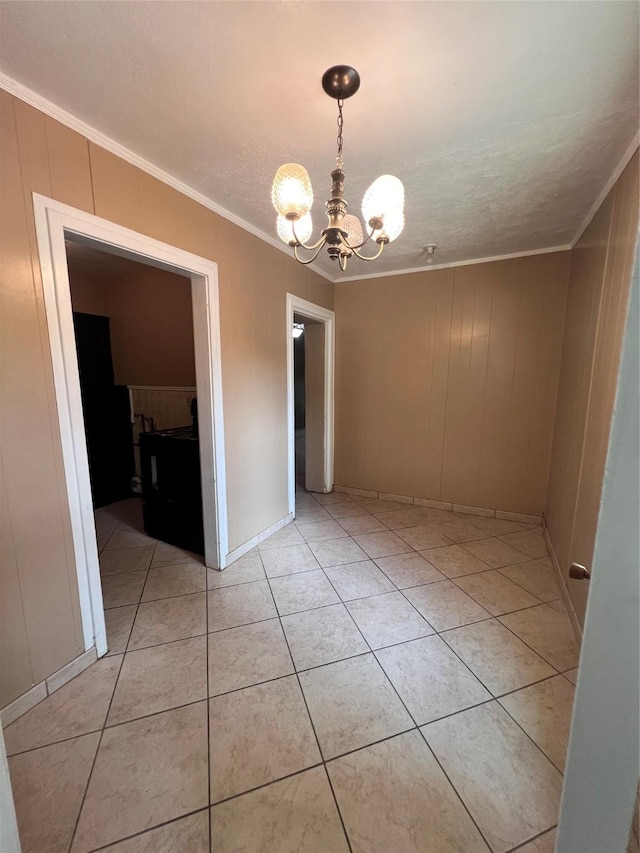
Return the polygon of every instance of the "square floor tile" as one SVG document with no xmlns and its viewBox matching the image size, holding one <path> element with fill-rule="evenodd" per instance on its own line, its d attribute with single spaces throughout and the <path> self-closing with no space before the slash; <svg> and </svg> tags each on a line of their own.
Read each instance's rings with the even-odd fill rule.
<svg viewBox="0 0 640 853">
<path fill-rule="evenodd" d="M 556 841 L 557 831 L 555 828 L 540 835 L 530 842 L 521 847 L 519 847 L 517 853 L 555 853 L 556 847 Z"/>
<path fill-rule="evenodd" d="M 404 594 L 437 632 L 489 618 L 490 614 L 476 602 L 449 580 L 405 589 Z"/>
<path fill-rule="evenodd" d="M 438 636 L 431 636 L 376 651 L 377 658 L 418 725 L 434 720 L 491 699 L 491 695 L 471 672 Z"/>
<path fill-rule="evenodd" d="M 429 724 L 422 729 L 428 743 L 495 853 L 502 853 L 556 824 L 563 777 L 503 709 L 497 703 L 491 702 Z"/>
<path fill-rule="evenodd" d="M 556 574 L 547 558 L 538 560 L 531 560 L 518 565 L 500 569 L 501 573 L 542 601 L 549 602 L 561 596 Z"/>
<path fill-rule="evenodd" d="M 202 636 L 130 652 L 126 655 L 120 673 L 107 720 L 108 726 L 202 700 L 207 698 L 207 660 L 206 637 Z"/>
<path fill-rule="evenodd" d="M 307 544 L 302 544 L 272 549 L 262 552 L 262 558 L 266 574 L 269 578 L 317 569 L 319 568 L 319 564 Z"/>
<path fill-rule="evenodd" d="M 533 559 L 543 558 L 548 556 L 548 549 L 542 532 L 542 528 L 536 528 L 529 530 L 525 530 L 512 533 L 499 537 L 503 542 L 521 551 Z"/>
<path fill-rule="evenodd" d="M 293 523 L 289 523 L 264 540 L 259 543 L 258 548 L 261 552 L 276 548 L 303 544 L 304 540 L 297 528 Z"/>
<path fill-rule="evenodd" d="M 469 595 L 494 616 L 536 605 L 540 601 L 527 592 L 523 588 L 512 582 L 498 571 L 494 570 L 461 577 L 455 579 L 455 584 Z"/>
<path fill-rule="evenodd" d="M 421 508 L 403 506 L 405 508 L 398 508 L 386 511 L 372 510 L 378 519 L 384 523 L 389 529 L 398 530 L 413 527 L 425 523 L 428 514 Z"/>
<path fill-rule="evenodd" d="M 209 590 L 246 583 L 265 579 L 265 574 L 260 553 L 256 549 L 240 558 L 226 568 L 220 571 L 213 569 L 207 569 L 207 582 Z"/>
<path fill-rule="evenodd" d="M 302 523 L 297 523 L 296 525 L 304 540 L 309 543 L 336 539 L 348 536 L 344 528 L 335 520 L 322 521 Z"/>
<path fill-rule="evenodd" d="M 369 560 L 345 565 L 326 569 L 326 574 L 342 599 L 346 601 L 376 595 L 382 593 L 395 591 L 395 587 L 382 571 L 372 561 Z"/>
<path fill-rule="evenodd" d="M 327 511 L 332 518 L 340 520 L 353 517 L 365 517 L 369 514 L 361 506 L 354 502 L 343 502 L 327 506 Z"/>
<path fill-rule="evenodd" d="M 265 621 L 246 625 L 209 634 L 209 695 L 214 696 L 291 674 L 295 671 L 279 619 L 272 619 Z"/>
<path fill-rule="evenodd" d="M 403 589 L 414 586 L 445 580 L 445 576 L 422 556 L 414 552 L 404 554 L 377 558 L 375 562 L 398 588 Z"/>
<path fill-rule="evenodd" d="M 373 515 L 367 514 L 350 517 L 339 517 L 339 523 L 349 535 L 353 536 L 359 534 L 384 531 L 387 529 L 384 524 L 377 519 Z"/>
<path fill-rule="evenodd" d="M 151 564 L 152 568 L 168 565 L 173 565 L 186 562 L 199 562 L 204 564 L 204 560 L 203 556 L 177 547 L 164 542 L 158 542 L 155 548 Z"/>
<path fill-rule="evenodd" d="M 341 492 L 321 493 L 314 492 L 310 493 L 320 506 L 327 506 L 342 503 L 349 503 L 353 502 L 353 497 Z"/>
<path fill-rule="evenodd" d="M 450 578 L 466 575 L 476 572 L 488 571 L 488 565 L 472 555 L 461 546 L 456 544 L 422 551 L 422 556 L 445 575 Z"/>
<path fill-rule="evenodd" d="M 565 613 L 556 611 L 552 606 L 545 604 L 538 607 L 500 617 L 500 621 L 558 670 L 562 672 L 577 666 L 579 657 L 579 650 L 569 618 Z"/>
<path fill-rule="evenodd" d="M 157 540 L 130 528 L 117 528 L 109 539 L 105 547 L 105 550 L 143 546 L 156 545 Z"/>
<path fill-rule="evenodd" d="M 490 853 L 488 848 L 423 739 L 417 731 L 411 731 L 329 762 L 327 768 L 353 850 L 359 853 L 462 853 Z"/>
<path fill-rule="evenodd" d="M 355 536 L 354 539 L 371 558 L 384 557 L 409 552 L 412 548 L 394 533 L 390 531 L 362 534 Z"/>
<path fill-rule="evenodd" d="M 283 617 L 282 623 L 296 668 L 301 670 L 353 656 L 370 651 L 344 605 L 340 604 Z"/>
<path fill-rule="evenodd" d="M 563 672 L 563 676 L 569 680 L 573 685 L 577 685 L 578 669 L 577 667 L 567 671 Z"/>
<path fill-rule="evenodd" d="M 412 728 L 414 723 L 373 655 L 369 654 L 312 669 L 300 674 L 300 681 L 319 742 L 325 760 Z"/>
<path fill-rule="evenodd" d="M 100 556 L 99 562 L 101 575 L 105 576 L 114 574 L 127 573 L 138 571 L 146 571 L 149 567 L 154 552 L 155 546 L 141 546 L 130 548 L 117 549 L 104 551 Z"/>
<path fill-rule="evenodd" d="M 126 606 L 105 610 L 105 620 L 108 648 L 108 656 L 125 652 L 137 610 L 137 605 Z"/>
<path fill-rule="evenodd" d="M 19 831 L 22 853 L 67 853 L 73 834 L 100 737 L 99 733 L 93 733 L 31 751 L 9 759 L 9 769 Z"/>
<path fill-rule="evenodd" d="M 212 807 L 212 849 L 218 853 L 237 851 L 244 853 L 299 853 L 350 853 L 324 767 L 316 767 Z"/>
<path fill-rule="evenodd" d="M 147 570 L 138 572 L 114 574 L 102 577 L 101 581 L 104 609 L 139 603 L 147 574 Z"/>
<path fill-rule="evenodd" d="M 340 599 L 323 571 L 318 570 L 270 579 L 271 589 L 280 615 L 285 615 L 332 604 L 339 603 Z"/>
<path fill-rule="evenodd" d="M 525 529 L 525 525 L 517 521 L 492 517 L 480 517 L 474 516 L 473 519 L 469 519 L 477 529 L 479 529 L 484 536 L 502 536 L 507 534 Z"/>
<path fill-rule="evenodd" d="M 556 676 L 503 697 L 498 701 L 520 725 L 560 771 L 564 772 L 566 753 L 571 723 L 575 689 L 573 685 L 561 676 Z"/>
<path fill-rule="evenodd" d="M 105 720 L 122 661 L 120 655 L 97 661 L 4 729 L 6 752 L 10 755 L 101 729 Z"/>
<path fill-rule="evenodd" d="M 110 846 L 108 849 L 109 853 L 209 853 L 209 821 L 208 808 L 176 820 Z"/>
<path fill-rule="evenodd" d="M 272 618 L 278 615 L 267 581 L 261 581 L 213 590 L 208 592 L 208 607 L 209 617 L 208 628 L 209 632 L 215 631 Z"/>
<path fill-rule="evenodd" d="M 448 539 L 456 543 L 465 542 L 479 539 L 483 537 L 491 535 L 483 530 L 477 523 L 481 521 L 480 517 L 474 516 L 458 517 L 452 514 L 451 520 L 439 524 L 437 529 Z"/>
<path fill-rule="evenodd" d="M 323 542 L 311 543 L 310 547 L 318 562 L 324 568 L 351 563 L 368 559 L 367 555 L 357 544 L 352 538 L 342 538 Z"/>
<path fill-rule="evenodd" d="M 320 762 L 320 755 L 304 700 L 296 676 L 284 678 L 212 698 L 210 702 L 210 736 L 211 796 L 213 802 L 244 792 L 311 766 Z"/>
<path fill-rule="evenodd" d="M 169 566 L 156 568 L 149 571 L 142 595 L 142 601 L 152 600 L 205 591 L 206 587 L 206 567 L 198 563 L 184 563 Z"/>
<path fill-rule="evenodd" d="M 511 691 L 556 674 L 553 669 L 544 660 L 497 621 L 494 619 L 445 632 L 442 637 L 482 682 L 495 696 Z"/>
<path fill-rule="evenodd" d="M 315 506 L 306 506 L 298 507 L 296 500 L 295 517 L 295 523 L 302 522 L 327 521 L 332 519 L 332 517 L 327 510 L 324 509 L 314 502 Z"/>
<path fill-rule="evenodd" d="M 416 550 L 422 550 L 437 547 L 450 545 L 451 541 L 441 534 L 435 526 L 431 525 L 418 525 L 418 526 L 402 529 L 397 531 L 397 535 L 413 548 Z"/>
<path fill-rule="evenodd" d="M 178 597 L 141 603 L 133 627 L 128 648 L 132 650 L 200 635 L 206 634 L 206 593 L 197 593 Z"/>
<path fill-rule="evenodd" d="M 433 629 L 407 600 L 399 592 L 385 594 L 348 602 L 346 606 L 371 648 L 375 649 L 425 636 L 433 633 Z"/>
<path fill-rule="evenodd" d="M 527 555 L 496 538 L 488 538 L 464 543 L 464 548 L 494 569 L 512 565 L 528 561 Z"/>
<path fill-rule="evenodd" d="M 206 701 L 105 729 L 87 791 L 72 849 L 73 853 L 94 849 L 206 806 L 208 795 Z"/>
</svg>

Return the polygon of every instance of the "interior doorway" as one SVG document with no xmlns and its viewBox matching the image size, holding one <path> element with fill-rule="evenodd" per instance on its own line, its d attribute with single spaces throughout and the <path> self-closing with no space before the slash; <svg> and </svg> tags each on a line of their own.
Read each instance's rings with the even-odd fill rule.
<svg viewBox="0 0 640 853">
<path fill-rule="evenodd" d="M 107 645 L 86 440 L 81 397 L 65 240 L 70 240 L 106 253 L 188 277 L 191 283 L 196 383 L 198 391 L 198 424 L 199 428 L 205 561 L 210 568 L 225 568 L 228 552 L 228 542 L 217 267 L 215 263 L 34 193 L 34 210 L 59 424 L 74 550 L 85 651 L 95 646 L 98 657 L 106 653 Z"/>
<path fill-rule="evenodd" d="M 333 489 L 334 392 L 334 359 L 335 317 L 334 312 L 288 293 L 286 319 L 288 388 L 289 512 L 295 515 L 295 495 L 296 487 L 309 491 L 329 492 Z"/>
</svg>

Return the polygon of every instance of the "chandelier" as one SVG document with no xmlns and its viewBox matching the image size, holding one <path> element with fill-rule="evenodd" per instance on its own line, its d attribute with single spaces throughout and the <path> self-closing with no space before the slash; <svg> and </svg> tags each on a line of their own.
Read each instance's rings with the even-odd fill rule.
<svg viewBox="0 0 640 853">
<path fill-rule="evenodd" d="M 293 248 L 294 256 L 300 263 L 308 264 L 314 261 L 325 245 L 332 260 L 338 261 L 341 270 L 345 270 L 350 256 L 355 255 L 366 262 L 378 259 L 387 244 L 399 236 L 404 226 L 404 187 L 399 179 L 390 175 L 379 176 L 366 191 L 362 204 L 362 212 L 366 227 L 366 239 L 360 221 L 356 215 L 347 214 L 347 202 L 344 197 L 343 144 L 343 102 L 358 91 L 360 84 L 359 73 L 350 66 L 338 65 L 328 69 L 322 77 L 322 86 L 326 94 L 338 101 L 336 168 L 331 172 L 332 181 L 331 194 L 325 205 L 328 223 L 317 242 L 308 245 L 313 229 L 310 213 L 313 201 L 313 192 L 309 176 L 305 168 L 297 163 L 285 163 L 277 171 L 272 188 L 272 202 L 278 214 L 277 231 L 281 239 Z M 360 249 L 371 241 L 378 244 L 378 252 L 369 256 L 361 254 Z M 304 258 L 299 255 L 299 248 L 312 252 L 311 256 Z"/>
</svg>

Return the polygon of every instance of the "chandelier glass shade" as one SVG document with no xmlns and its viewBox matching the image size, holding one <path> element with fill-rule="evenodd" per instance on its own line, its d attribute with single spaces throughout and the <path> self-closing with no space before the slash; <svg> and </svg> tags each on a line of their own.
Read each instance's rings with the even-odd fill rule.
<svg viewBox="0 0 640 853">
<path fill-rule="evenodd" d="M 359 89 L 360 81 L 358 73 L 350 66 L 333 66 L 323 75 L 322 84 L 325 92 L 338 101 L 338 129 L 336 167 L 331 173 L 332 183 L 330 198 L 324 203 L 329 222 L 315 243 L 307 244 L 313 231 L 310 212 L 313 202 L 313 191 L 308 173 L 303 166 L 293 163 L 286 163 L 278 169 L 272 187 L 272 202 L 278 214 L 277 231 L 280 238 L 291 247 L 297 260 L 304 265 L 313 262 L 324 246 L 332 260 L 337 260 L 341 269 L 345 271 L 349 258 L 354 254 L 362 260 L 369 261 L 379 258 L 385 246 L 399 236 L 404 226 L 404 187 L 399 179 L 390 175 L 384 175 L 376 179 L 366 191 L 362 205 L 362 213 L 365 224 L 364 228 L 357 216 L 347 213 L 347 202 L 344 197 L 343 144 L 343 107 L 345 99 L 352 96 Z M 371 240 L 379 246 L 374 255 L 362 255 L 359 250 Z M 305 258 L 300 256 L 299 249 L 306 250 L 312 254 Z"/>
</svg>

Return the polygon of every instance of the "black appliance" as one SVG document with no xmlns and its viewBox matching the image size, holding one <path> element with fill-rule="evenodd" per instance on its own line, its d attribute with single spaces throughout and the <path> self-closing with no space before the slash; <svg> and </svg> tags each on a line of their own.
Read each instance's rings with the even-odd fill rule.
<svg viewBox="0 0 640 853">
<path fill-rule="evenodd" d="M 144 530 L 151 536 L 179 547 L 200 554 L 204 554 L 204 544 L 199 445 L 198 433 L 190 426 L 143 433 L 139 435 L 143 505 Z"/>
</svg>

